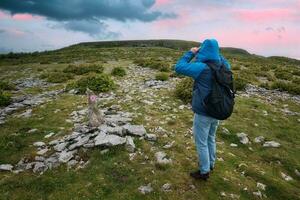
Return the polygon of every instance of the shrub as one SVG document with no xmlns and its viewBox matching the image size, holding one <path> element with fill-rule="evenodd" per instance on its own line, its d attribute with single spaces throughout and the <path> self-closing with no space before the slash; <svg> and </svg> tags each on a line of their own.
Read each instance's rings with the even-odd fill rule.
<svg viewBox="0 0 300 200">
<path fill-rule="evenodd" d="M 236 64 L 235 64 L 231 66 L 231 69 L 234 70 L 240 70 L 241 68 L 241 66 Z"/>
<path fill-rule="evenodd" d="M 191 102 L 192 98 L 192 96 L 193 82 L 194 82 L 192 78 L 183 78 L 185 79 L 181 79 L 179 83 L 177 83 L 175 90 L 175 96 L 182 100 L 184 103 L 188 103 Z"/>
<path fill-rule="evenodd" d="M 275 75 L 278 79 L 289 80 L 291 79 L 292 75 L 290 73 L 283 71 L 275 71 Z"/>
<path fill-rule="evenodd" d="M 148 59 L 137 59 L 139 60 L 135 60 L 134 63 L 138 65 L 138 66 L 151 68 L 153 69 L 157 69 L 161 71 L 162 72 L 166 72 L 170 71 L 170 64 L 165 62 L 152 60 Z"/>
<path fill-rule="evenodd" d="M 159 70 L 162 72 L 167 72 L 171 71 L 169 64 L 164 64 L 166 65 L 162 65 Z"/>
<path fill-rule="evenodd" d="M 11 102 L 11 95 L 9 93 L 3 92 L 5 91 L 0 90 L 0 107 L 9 105 Z"/>
<path fill-rule="evenodd" d="M 71 79 L 73 79 L 74 76 L 71 74 L 64 73 L 58 72 L 48 72 L 50 73 L 45 73 L 40 76 L 40 78 L 45 79 L 46 79 L 47 82 L 54 83 L 62 83 L 67 81 Z"/>
<path fill-rule="evenodd" d="M 14 90 L 15 88 L 15 86 L 7 81 L 0 81 L 0 90 Z"/>
<path fill-rule="evenodd" d="M 271 85 L 271 89 L 279 89 L 281 91 L 286 91 L 292 94 L 300 95 L 300 85 L 289 82 L 283 81 L 276 81 Z"/>
<path fill-rule="evenodd" d="M 111 74 L 115 76 L 119 76 L 122 77 L 126 75 L 126 70 L 122 67 L 115 67 L 115 69 L 114 67 L 111 73 Z"/>
<path fill-rule="evenodd" d="M 169 78 L 169 74 L 164 72 L 159 72 L 161 73 L 157 73 L 155 77 L 156 80 L 167 81 Z"/>
<path fill-rule="evenodd" d="M 72 73 L 77 75 L 81 75 L 86 74 L 92 72 L 98 73 L 102 73 L 104 69 L 102 65 L 96 64 L 92 64 L 84 65 L 86 64 L 76 65 L 71 64 L 62 71 L 65 73 Z"/>
<path fill-rule="evenodd" d="M 68 85 L 67 88 L 70 89 L 77 89 L 80 94 L 84 94 L 86 92 L 86 88 L 88 88 L 98 93 L 103 92 L 107 92 L 115 88 L 115 85 L 112 79 L 106 74 L 101 74 L 99 75 L 93 74 L 90 75 L 85 77 L 83 77 L 76 82 L 71 85 Z"/>
<path fill-rule="evenodd" d="M 234 82 L 235 90 L 237 90 L 241 91 L 245 90 L 246 86 L 248 83 L 248 81 L 244 79 L 237 76 L 236 78 L 235 76 Z"/>
</svg>

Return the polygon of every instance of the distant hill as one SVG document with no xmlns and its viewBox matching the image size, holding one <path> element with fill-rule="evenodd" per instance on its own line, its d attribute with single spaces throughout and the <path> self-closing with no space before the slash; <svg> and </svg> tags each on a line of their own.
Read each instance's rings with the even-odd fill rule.
<svg viewBox="0 0 300 200">
<path fill-rule="evenodd" d="M 134 40 L 114 41 L 109 41 L 91 42 L 87 42 L 76 44 L 69 47 L 84 46 L 98 48 L 104 48 L 123 47 L 162 47 L 174 49 L 179 50 L 187 50 L 194 46 L 199 46 L 199 42 L 192 41 L 178 40 L 171 40 L 165 39 L 167 40 Z M 221 50 L 228 53 L 239 54 L 243 54 L 250 55 L 250 53 L 243 49 L 236 48 L 230 47 L 223 47 L 225 48 L 221 48 Z"/>
</svg>

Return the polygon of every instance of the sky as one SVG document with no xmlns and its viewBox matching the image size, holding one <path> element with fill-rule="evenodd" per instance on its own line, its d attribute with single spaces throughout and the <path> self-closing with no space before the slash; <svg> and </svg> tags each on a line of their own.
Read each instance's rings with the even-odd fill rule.
<svg viewBox="0 0 300 200">
<path fill-rule="evenodd" d="M 42 51 L 56 49 L 81 42 L 111 40 L 161 39 L 177 39 L 199 41 L 209 38 L 217 39 L 221 47 L 234 47 L 246 49 L 251 53 L 266 56 L 285 56 L 300 59 L 300 0 L 189 0 L 0 0 L 0 52 Z"/>
</svg>

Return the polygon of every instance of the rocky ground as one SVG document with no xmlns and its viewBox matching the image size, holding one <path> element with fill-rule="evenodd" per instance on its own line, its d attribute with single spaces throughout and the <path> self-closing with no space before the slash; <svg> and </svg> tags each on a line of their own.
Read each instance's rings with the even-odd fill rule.
<svg viewBox="0 0 300 200">
<path fill-rule="evenodd" d="M 201 198 L 247 199 L 276 198 L 276 194 L 283 192 L 292 192 L 291 199 L 300 195 L 299 186 L 299 162 L 281 158 L 282 155 L 299 153 L 299 140 L 292 142 L 293 138 L 285 138 L 279 134 L 273 134 L 272 126 L 276 128 L 274 123 L 286 122 L 279 132 L 284 132 L 286 127 L 295 126 L 288 131 L 293 134 L 298 131 L 300 120 L 299 107 L 300 97 L 277 91 L 270 91 L 249 84 L 245 91 L 237 95 L 238 110 L 230 120 L 222 122 L 218 131 L 218 158 L 216 170 L 211 181 L 205 184 L 193 181 L 188 176 L 188 171 L 197 168 L 197 159 L 191 131 L 192 115 L 189 105 L 184 105 L 180 100 L 176 99 L 172 93 L 179 78 L 172 78 L 167 81 L 155 81 L 155 70 L 128 64 L 127 69 L 127 75 L 123 78 L 115 78 L 118 88 L 112 92 L 98 95 L 97 99 L 99 107 L 105 118 L 105 123 L 98 127 L 89 127 L 87 123 L 87 112 L 86 95 L 75 95 L 76 91 L 66 92 L 62 89 L 46 91 L 52 85 L 34 78 L 16 80 L 18 92 L 13 100 L 12 104 L 0 110 L 0 130 L 9 132 L 15 119 L 34 125 L 26 129 L 26 133 L 19 133 L 30 135 L 41 134 L 32 138 L 11 161 L 6 157 L 0 162 L 1 180 L 3 199 L 9 199 L 11 193 L 4 184 L 18 185 L 18 177 L 24 182 L 28 176 L 33 184 L 40 182 L 43 186 L 48 177 L 60 181 L 53 177 L 62 176 L 60 180 L 72 185 L 72 181 L 68 181 L 72 175 L 79 185 L 73 187 L 74 198 L 95 198 L 108 197 L 105 190 L 110 191 L 110 198 L 117 198 L 119 190 L 121 199 L 141 198 L 158 199 L 196 199 Z M 40 119 L 45 120 L 55 118 L 61 123 L 59 127 L 53 121 L 53 126 L 56 131 L 51 130 L 51 120 L 48 121 L 50 128 L 46 131 L 41 131 L 41 126 L 30 121 Z M 69 198 L 60 188 L 57 193 L 49 188 L 49 195 L 37 194 L 41 199 L 56 198 L 61 195 L 64 200 Z M 28 87 L 40 87 L 46 90 L 39 94 L 19 94 Z M 96 177 L 87 182 L 82 181 L 75 173 L 87 176 L 92 174 Z M 42 114 L 52 108 L 50 115 L 41 118 Z M 66 108 L 59 103 L 65 101 L 70 105 Z M 106 188 L 113 183 L 116 191 Z M 103 189 L 99 189 L 99 183 L 103 184 Z M 105 175 L 110 169 L 113 174 Z M 22 127 L 18 127 L 14 132 L 20 131 Z M 16 126 L 26 125 L 18 122 Z M 276 188 L 276 181 L 281 186 Z M 118 181 L 125 185 L 120 187 Z M 31 193 L 26 198 L 33 197 Z M 126 188 L 121 190 L 115 187 Z M 12 199 L 21 197 L 17 195 Z M 98 165 L 104 165 L 103 169 Z M 104 178 L 98 175 L 102 173 Z"/>
</svg>

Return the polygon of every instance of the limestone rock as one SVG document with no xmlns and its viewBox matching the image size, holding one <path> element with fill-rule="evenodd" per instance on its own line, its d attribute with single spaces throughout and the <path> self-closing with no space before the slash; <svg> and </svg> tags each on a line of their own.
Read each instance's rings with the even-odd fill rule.
<svg viewBox="0 0 300 200">
<path fill-rule="evenodd" d="M 162 191 L 167 192 L 171 191 L 171 184 L 169 183 L 165 183 L 162 187 Z"/>
<path fill-rule="evenodd" d="M 125 146 L 128 152 L 129 152 L 133 153 L 135 150 L 135 145 L 132 137 L 131 136 L 127 136 L 126 138 L 126 142 Z"/>
<path fill-rule="evenodd" d="M 282 172 L 281 173 L 282 178 L 286 181 L 291 181 L 294 179 L 292 177 Z"/>
<path fill-rule="evenodd" d="M 73 156 L 74 152 L 72 151 L 66 152 L 68 151 L 61 151 L 63 152 L 59 153 L 59 159 L 58 157 L 59 162 L 66 163 L 73 158 Z"/>
<path fill-rule="evenodd" d="M 157 163 L 162 164 L 171 164 L 172 162 L 173 161 L 169 158 L 167 158 L 167 156 L 165 152 L 160 151 L 160 152 L 155 153 L 155 158 L 156 156 Z"/>
<path fill-rule="evenodd" d="M 33 171 L 35 173 L 42 173 L 46 171 L 48 169 L 46 165 L 42 162 L 36 162 L 34 166 Z"/>
<path fill-rule="evenodd" d="M 243 133 L 237 133 L 237 137 L 240 139 L 240 143 L 244 144 L 248 144 L 249 142 L 249 140 L 248 135 L 242 132 Z"/>
<path fill-rule="evenodd" d="M 145 137 L 146 140 L 151 141 L 156 141 L 157 140 L 157 136 L 154 134 L 146 134 Z"/>
<path fill-rule="evenodd" d="M 121 137 L 116 135 L 111 135 L 103 133 L 105 132 L 101 132 L 96 136 L 95 141 L 95 145 L 98 146 L 98 145 L 101 146 L 101 145 L 108 146 L 114 146 L 124 144 L 126 142 L 126 138 Z"/>
<path fill-rule="evenodd" d="M 0 171 L 12 171 L 13 167 L 11 164 L 1 164 L 0 167 Z"/>
<path fill-rule="evenodd" d="M 147 133 L 146 130 L 143 125 L 124 125 L 123 128 L 124 129 L 126 134 L 128 134 L 142 137 L 143 136 Z"/>
<path fill-rule="evenodd" d="M 264 136 L 259 136 L 255 138 L 254 141 L 256 143 L 261 143 L 265 140 Z"/>
<path fill-rule="evenodd" d="M 138 189 L 142 194 L 146 194 L 152 192 L 153 190 L 152 186 L 151 188 L 151 183 L 149 183 L 149 184 L 144 186 L 140 186 Z"/>
<path fill-rule="evenodd" d="M 43 142 L 36 142 L 32 144 L 36 147 L 42 147 L 47 145 Z"/>
<path fill-rule="evenodd" d="M 264 143 L 263 146 L 264 147 L 271 147 L 276 148 L 280 147 L 280 143 L 273 141 L 268 141 Z"/>
</svg>

